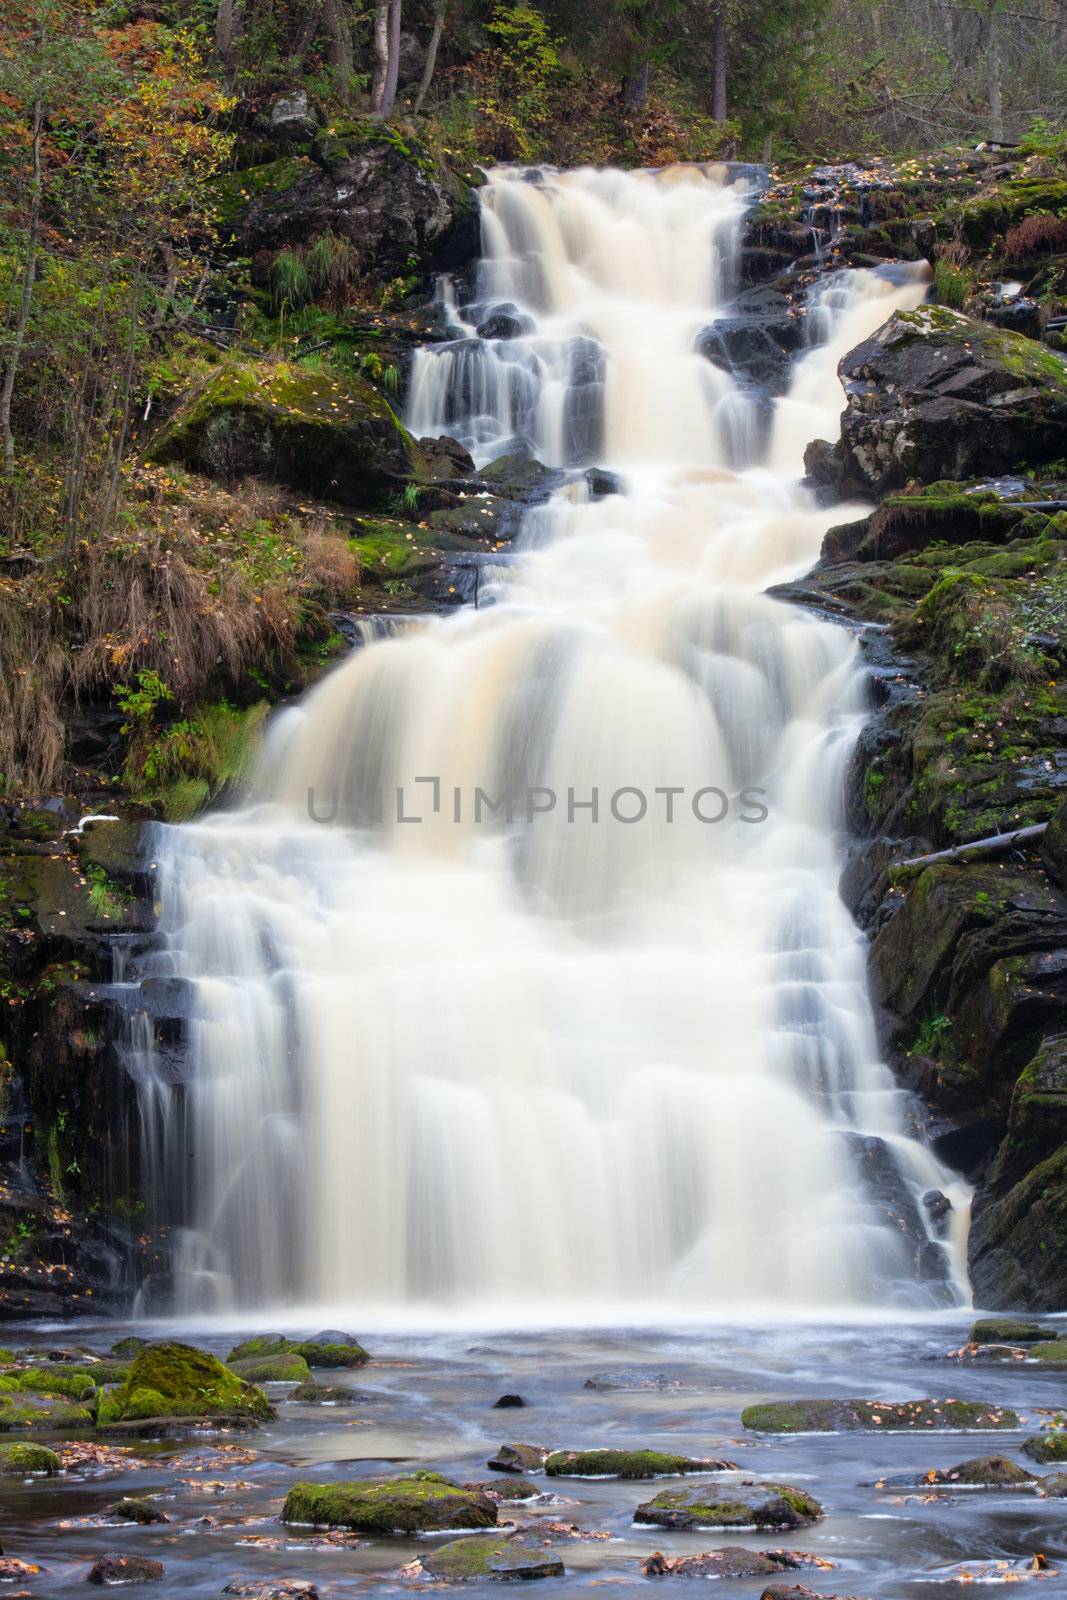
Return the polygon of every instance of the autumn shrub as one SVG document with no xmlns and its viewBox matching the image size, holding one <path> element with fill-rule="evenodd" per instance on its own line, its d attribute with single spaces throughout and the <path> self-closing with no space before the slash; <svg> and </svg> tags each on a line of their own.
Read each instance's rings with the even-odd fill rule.
<svg viewBox="0 0 1067 1600">
<path fill-rule="evenodd" d="M 1008 231 L 1005 237 L 1005 252 L 1008 260 L 1024 260 L 1038 254 L 1067 252 L 1067 217 L 1058 217 L 1051 214 L 1041 213 L 1024 217 L 1022 221 Z"/>
</svg>

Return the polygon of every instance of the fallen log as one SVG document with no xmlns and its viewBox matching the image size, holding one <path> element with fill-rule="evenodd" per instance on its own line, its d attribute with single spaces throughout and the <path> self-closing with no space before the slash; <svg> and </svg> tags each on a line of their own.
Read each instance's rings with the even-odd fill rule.
<svg viewBox="0 0 1067 1600">
<path fill-rule="evenodd" d="M 973 858 L 1000 855 L 1020 845 L 1030 844 L 1040 839 L 1046 832 L 1049 823 L 1044 822 L 968 842 L 939 851 L 907 859 L 889 867 L 890 882 L 896 882 L 901 877 L 909 877 L 934 864 L 969 860 Z"/>
</svg>

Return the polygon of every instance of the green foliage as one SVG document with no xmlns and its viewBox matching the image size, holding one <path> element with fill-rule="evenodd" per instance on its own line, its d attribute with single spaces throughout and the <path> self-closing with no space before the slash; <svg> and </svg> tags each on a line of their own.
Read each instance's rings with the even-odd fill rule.
<svg viewBox="0 0 1067 1600">
<path fill-rule="evenodd" d="M 964 269 L 947 260 L 938 259 L 934 265 L 934 285 L 936 297 L 939 303 L 961 311 L 969 296 L 971 289 L 971 275 Z"/>
<path fill-rule="evenodd" d="M 149 721 L 163 704 L 174 699 L 173 692 L 154 670 L 147 669 L 137 672 L 135 686 L 120 684 L 114 689 L 114 699 L 127 720 L 120 731 L 129 735 L 138 725 Z"/>
<path fill-rule="evenodd" d="M 932 1013 L 923 1020 L 917 1032 L 911 1048 L 911 1054 L 932 1055 L 939 1053 L 951 1028 L 951 1019 L 943 1013 Z"/>
<path fill-rule="evenodd" d="M 477 110 L 489 149 L 516 160 L 530 160 L 537 154 L 539 138 L 550 113 L 550 94 L 561 71 L 558 39 L 554 38 L 542 12 L 534 5 L 521 3 L 513 5 L 497 4 L 486 30 L 494 42 L 473 64 Z"/>
</svg>

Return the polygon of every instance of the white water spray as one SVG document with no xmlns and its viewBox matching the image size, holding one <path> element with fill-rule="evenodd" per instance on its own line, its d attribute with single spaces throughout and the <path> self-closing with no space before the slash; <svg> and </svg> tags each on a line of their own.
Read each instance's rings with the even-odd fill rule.
<svg viewBox="0 0 1067 1600">
<path fill-rule="evenodd" d="M 864 712 L 853 638 L 761 593 L 813 564 L 826 526 L 849 512 L 820 510 L 796 481 L 808 439 L 834 435 L 842 402 L 836 356 L 924 294 L 924 284 L 861 271 L 836 276 L 824 344 L 801 360 L 759 467 L 738 471 L 738 434 L 757 422 L 731 378 L 694 353 L 695 338 L 727 305 L 745 195 L 702 168 L 661 172 L 495 173 L 484 191 L 480 310 L 451 344 L 419 353 L 407 421 L 416 433 L 457 435 L 485 462 L 520 441 L 552 466 L 595 462 L 620 475 L 620 492 L 594 499 L 578 474 L 526 520 L 521 560 L 484 570 L 480 606 L 364 647 L 272 726 L 252 808 L 165 831 L 160 854 L 164 929 L 176 971 L 196 986 L 182 1137 L 169 1143 L 189 1212 L 175 1264 L 180 1304 L 190 1309 L 289 1303 L 566 1317 L 639 1309 L 664 1316 L 934 1306 L 965 1297 L 959 1241 L 937 1242 L 920 1198 L 945 1189 L 962 1217 L 965 1192 L 905 1128 L 903 1096 L 878 1058 L 860 938 L 836 892 L 842 772 Z M 478 339 L 473 328 L 492 312 L 508 338 Z M 333 823 L 309 820 L 309 792 Z"/>
</svg>

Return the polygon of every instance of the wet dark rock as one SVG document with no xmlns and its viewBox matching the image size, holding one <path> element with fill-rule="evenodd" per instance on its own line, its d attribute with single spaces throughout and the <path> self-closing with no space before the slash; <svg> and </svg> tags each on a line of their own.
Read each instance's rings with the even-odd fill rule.
<svg viewBox="0 0 1067 1600">
<path fill-rule="evenodd" d="M 930 1190 L 922 1195 L 922 1204 L 931 1226 L 939 1238 L 945 1238 L 950 1231 L 953 1206 L 947 1196 L 938 1190 Z"/>
<path fill-rule="evenodd" d="M 325 1484 L 297 1483 L 288 1492 L 281 1515 L 282 1522 L 344 1528 L 371 1536 L 377 1536 L 492 1527 L 498 1522 L 496 1503 L 481 1491 L 468 1489 L 438 1473 L 425 1471 L 406 1477 Z"/>
<path fill-rule="evenodd" d="M 430 1577 L 445 1581 L 494 1580 L 527 1580 L 564 1576 L 565 1569 L 562 1560 L 547 1551 L 530 1549 L 513 1540 L 475 1537 L 451 1541 L 420 1559 L 421 1567 Z"/>
<path fill-rule="evenodd" d="M 624 482 L 621 476 L 604 468 L 589 467 L 583 475 L 591 497 L 595 500 L 600 499 L 612 494 L 621 494 L 624 489 Z"/>
<path fill-rule="evenodd" d="M 492 313 L 479 323 L 476 330 L 478 337 L 485 340 L 509 340 L 534 332 L 534 321 L 529 315 L 519 312 L 515 305 L 503 304 L 494 309 Z"/>
<path fill-rule="evenodd" d="M 149 1500 L 128 1498 L 123 1498 L 108 1508 L 107 1515 L 109 1520 L 119 1523 L 135 1524 L 145 1526 L 170 1522 L 169 1518 Z"/>
<path fill-rule="evenodd" d="M 856 1400 L 813 1399 L 762 1403 L 748 1407 L 742 1413 L 742 1426 L 755 1432 L 780 1433 L 925 1430 L 929 1427 L 949 1431 L 1013 1429 L 1018 1427 L 1019 1419 L 1014 1411 L 973 1401 L 924 1399 L 893 1402 Z"/>
<path fill-rule="evenodd" d="M 526 1406 L 526 1402 L 521 1395 L 514 1393 L 505 1393 L 498 1398 L 493 1404 L 493 1409 L 502 1409 L 521 1408 Z"/>
<path fill-rule="evenodd" d="M 698 335 L 696 349 L 713 365 L 740 378 L 748 379 L 770 395 L 783 395 L 788 388 L 792 356 L 803 344 L 802 325 L 787 305 L 778 315 L 752 313 L 719 318 Z"/>
<path fill-rule="evenodd" d="M 329 1385 L 310 1380 L 298 1385 L 288 1397 L 291 1401 L 308 1404 L 316 1404 L 345 1407 L 376 1402 L 378 1396 L 342 1385 Z"/>
<path fill-rule="evenodd" d="M 744 1480 L 733 1483 L 719 1491 L 708 1485 L 663 1491 L 635 1509 L 634 1520 L 638 1523 L 683 1530 L 722 1527 L 792 1528 L 810 1525 L 823 1515 L 822 1506 L 804 1491 L 782 1484 Z"/>
<path fill-rule="evenodd" d="M 165 1575 L 164 1565 L 159 1561 L 135 1555 L 106 1554 L 98 1558 L 88 1574 L 88 1582 L 103 1586 L 133 1585 L 161 1581 Z"/>
<path fill-rule="evenodd" d="M 1067 796 L 1049 818 L 1048 828 L 1042 842 L 1041 858 L 1050 877 L 1062 888 L 1067 889 Z"/>
<path fill-rule="evenodd" d="M 269 1579 L 234 1579 L 223 1588 L 223 1594 L 240 1597 L 244 1600 L 319 1600 L 319 1592 L 313 1581 L 301 1579 Z"/>
<path fill-rule="evenodd" d="M 477 210 L 472 190 L 460 177 L 438 165 L 428 151 L 415 140 L 404 140 L 383 124 L 370 122 L 343 124 L 327 136 L 317 137 L 313 151 L 317 166 L 302 173 L 290 186 L 253 203 L 238 228 L 238 248 L 246 256 L 306 244 L 328 230 L 349 242 L 364 271 L 406 273 L 413 254 L 427 271 L 461 266 L 476 252 L 478 235 Z"/>
<path fill-rule="evenodd" d="M 928 1243 L 927 1232 L 912 1192 L 902 1176 L 886 1142 L 876 1136 L 847 1132 L 839 1136 L 847 1145 L 854 1168 L 862 1183 L 866 1198 L 885 1224 L 907 1241 L 913 1251 L 916 1262 Z M 944 1252 L 938 1250 L 934 1270 L 936 1276 L 945 1278 L 948 1269 Z"/>
<path fill-rule="evenodd" d="M 545 1462 L 551 1452 L 546 1448 L 520 1443 L 507 1443 L 500 1446 L 496 1453 L 487 1463 L 488 1468 L 495 1471 L 523 1474 L 543 1470 Z"/>
<path fill-rule="evenodd" d="M 1040 1483 L 1040 1494 L 1046 1498 L 1067 1498 L 1067 1472 L 1044 1477 Z"/>
<path fill-rule="evenodd" d="M 897 312 L 878 332 L 843 358 L 839 368 L 848 401 L 838 456 L 841 483 L 878 495 L 915 479 L 928 482 L 965 478 L 1040 465 L 1061 456 L 1063 432 L 1067 424 L 1067 366 L 1055 354 L 1018 335 L 991 328 L 942 306 L 924 306 L 913 312 Z"/>
<path fill-rule="evenodd" d="M 530 505 L 545 501 L 562 480 L 563 474 L 556 469 L 550 468 L 528 455 L 514 453 L 501 456 L 481 469 L 477 480 L 495 495 L 520 500 Z"/>
<path fill-rule="evenodd" d="M 419 440 L 419 449 L 424 465 L 424 475 L 433 482 L 444 482 L 472 477 L 476 471 L 473 459 L 463 445 L 451 437 L 442 436 L 435 439 L 425 438 Z"/>
</svg>

